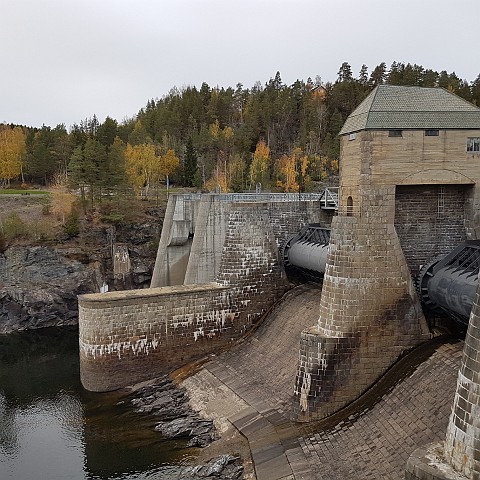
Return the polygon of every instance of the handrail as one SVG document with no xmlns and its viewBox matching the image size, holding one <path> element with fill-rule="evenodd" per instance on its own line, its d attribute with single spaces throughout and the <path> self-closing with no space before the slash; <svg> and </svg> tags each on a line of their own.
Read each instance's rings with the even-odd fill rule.
<svg viewBox="0 0 480 480">
<path fill-rule="evenodd" d="M 328 187 L 321 193 L 219 193 L 214 193 L 202 194 L 198 193 L 174 194 L 182 197 L 186 200 L 199 200 L 204 196 L 213 196 L 216 200 L 228 202 L 249 202 L 262 201 L 283 202 L 306 201 L 320 201 L 321 208 L 338 210 L 338 195 L 339 187 Z"/>
<path fill-rule="evenodd" d="M 333 209 L 338 210 L 339 187 L 329 187 L 324 190 L 320 199 L 321 204 L 321 208 L 326 209 Z"/>
</svg>

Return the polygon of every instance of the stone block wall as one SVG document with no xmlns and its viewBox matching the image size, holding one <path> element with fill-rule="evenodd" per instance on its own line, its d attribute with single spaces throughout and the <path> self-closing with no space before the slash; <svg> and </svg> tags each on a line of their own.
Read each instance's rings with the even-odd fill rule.
<svg viewBox="0 0 480 480">
<path fill-rule="evenodd" d="M 475 156 L 466 152 L 466 139 L 476 132 L 463 130 L 444 130 L 435 138 L 427 138 L 422 129 L 404 131 L 401 138 L 390 138 L 388 130 L 368 130 L 341 137 L 339 215 L 333 218 L 329 251 L 320 304 L 319 322 L 302 333 L 294 402 L 295 419 L 302 421 L 323 418 L 354 400 L 384 373 L 404 351 L 428 339 L 429 333 L 411 277 L 417 273 L 420 267 L 438 253 L 446 253 L 466 238 L 475 238 L 480 235 L 479 192 L 475 185 L 480 177 L 480 165 Z"/>
<path fill-rule="evenodd" d="M 322 210 L 318 201 L 309 201 L 296 200 L 289 202 L 268 202 L 268 218 L 278 247 L 283 246 L 288 238 L 297 233 L 304 226 L 311 223 L 319 223 L 326 227 L 330 227 L 333 215 L 333 211 L 329 212 Z"/>
<path fill-rule="evenodd" d="M 239 337 L 244 332 L 244 326 L 240 324 L 238 312 L 234 312 L 229 303 L 228 288 L 213 284 L 187 288 L 182 286 L 79 296 L 81 381 L 86 389 L 94 391 L 108 391 L 169 372 L 180 365 L 211 351 L 218 345 Z"/>
<path fill-rule="evenodd" d="M 456 471 L 464 475 L 469 479 L 476 480 L 480 479 L 480 295 L 478 287 L 470 318 L 461 364 L 458 375 L 457 387 L 446 437 L 445 447 L 444 451 L 446 460 Z"/>
<path fill-rule="evenodd" d="M 412 275 L 415 279 L 421 267 L 440 255 L 446 255 L 467 238 L 466 226 L 465 201 L 467 194 L 474 187 L 459 185 L 414 185 L 410 186 L 397 186 L 395 202 L 395 227 Z"/>
<path fill-rule="evenodd" d="M 238 306 L 244 313 L 248 321 L 265 312 L 288 289 L 288 281 L 281 263 L 279 251 L 277 245 L 277 237 L 271 227 L 272 218 L 282 209 L 272 209 L 272 205 L 267 202 L 253 202 L 232 204 L 226 229 L 225 239 L 217 282 L 224 285 L 230 285 L 233 298 Z"/>
<path fill-rule="evenodd" d="M 334 217 L 331 230 L 330 247 L 320 303 L 320 315 L 317 325 L 303 332 L 301 337 L 299 366 L 295 387 L 294 417 L 300 422 L 323 418 L 350 403 L 378 379 L 397 359 L 403 352 L 429 338 L 428 331 L 401 246 L 393 224 L 395 201 L 395 186 L 376 187 L 363 185 L 355 194 L 362 209 L 352 216 L 344 214 Z"/>
<path fill-rule="evenodd" d="M 480 284 L 478 284 L 470 318 L 457 380 L 457 385 L 446 435 L 446 441 L 423 446 L 414 451 L 407 461 L 405 472 L 405 480 L 480 480 Z"/>
<path fill-rule="evenodd" d="M 178 367 L 207 354 L 216 352 L 229 345 L 247 332 L 288 288 L 288 283 L 280 261 L 276 239 L 269 222 L 271 210 L 268 202 L 254 203 L 240 203 L 231 208 L 224 226 L 225 235 L 218 275 L 216 283 L 154 288 L 136 291 L 127 291 L 79 296 L 80 354 L 81 380 L 86 389 L 96 391 L 107 391 L 122 387 L 169 372 Z"/>
<path fill-rule="evenodd" d="M 158 250 L 151 287 L 171 286 L 172 277 L 177 279 L 178 275 L 171 275 L 173 264 L 188 251 L 188 260 L 182 284 L 200 284 L 214 281 L 219 273 L 222 259 L 227 224 L 231 215 L 235 215 L 238 205 L 251 204 L 261 205 L 268 210 L 268 215 L 263 218 L 273 233 L 277 247 L 281 247 L 289 237 L 295 234 L 307 223 L 321 223 L 326 226 L 330 225 L 332 213 L 327 213 L 320 208 L 320 201 L 314 197 L 304 193 L 302 198 L 295 194 L 291 194 L 286 197 L 281 194 L 262 194 L 257 198 L 249 199 L 249 195 L 234 194 L 216 195 L 211 194 L 202 196 L 178 195 L 172 195 L 169 200 Z M 191 247 L 187 249 L 176 246 L 179 239 L 187 239 L 189 226 L 191 229 L 190 234 L 194 233 Z"/>
</svg>

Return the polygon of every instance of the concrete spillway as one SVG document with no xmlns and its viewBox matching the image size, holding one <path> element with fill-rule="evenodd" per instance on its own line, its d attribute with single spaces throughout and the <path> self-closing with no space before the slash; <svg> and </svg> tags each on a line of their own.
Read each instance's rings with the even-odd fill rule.
<svg viewBox="0 0 480 480">
<path fill-rule="evenodd" d="M 237 441 L 227 429 L 232 423 L 247 438 L 257 480 L 293 478 L 298 479 L 325 480 L 384 478 L 401 480 L 406 459 L 415 448 L 429 441 L 437 441 L 443 438 L 450 411 L 450 401 L 454 391 L 458 360 L 461 355 L 462 344 L 444 345 L 412 375 L 383 396 L 379 395 L 377 404 L 370 409 L 362 408 L 362 415 L 327 430 L 313 426 L 305 431 L 297 424 L 287 422 L 292 413 L 292 383 L 295 377 L 298 358 L 298 340 L 301 330 L 315 323 L 319 315 L 318 306 L 321 290 L 318 285 L 307 284 L 288 292 L 256 331 L 243 342 L 231 350 L 214 357 L 198 372 L 182 382 L 196 408 L 211 418 L 215 418 L 225 441 Z"/>
</svg>

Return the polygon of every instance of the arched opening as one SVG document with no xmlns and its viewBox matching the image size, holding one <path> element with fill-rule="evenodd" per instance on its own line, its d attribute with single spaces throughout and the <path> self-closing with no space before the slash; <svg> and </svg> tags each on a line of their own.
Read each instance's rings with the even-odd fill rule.
<svg viewBox="0 0 480 480">
<path fill-rule="evenodd" d="M 348 216 L 352 216 L 353 214 L 353 200 L 351 196 L 348 196 L 347 200 L 347 204 L 346 215 Z"/>
</svg>

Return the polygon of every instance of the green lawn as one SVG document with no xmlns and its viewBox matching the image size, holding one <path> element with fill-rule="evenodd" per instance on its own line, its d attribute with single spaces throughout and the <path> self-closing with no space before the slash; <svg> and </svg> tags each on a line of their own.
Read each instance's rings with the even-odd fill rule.
<svg viewBox="0 0 480 480">
<path fill-rule="evenodd" d="M 0 189 L 0 195 L 4 194 L 8 194 L 10 195 L 14 194 L 23 195 L 37 195 L 41 194 L 42 195 L 49 194 L 49 192 L 40 190 L 32 190 L 12 189 Z"/>
</svg>

